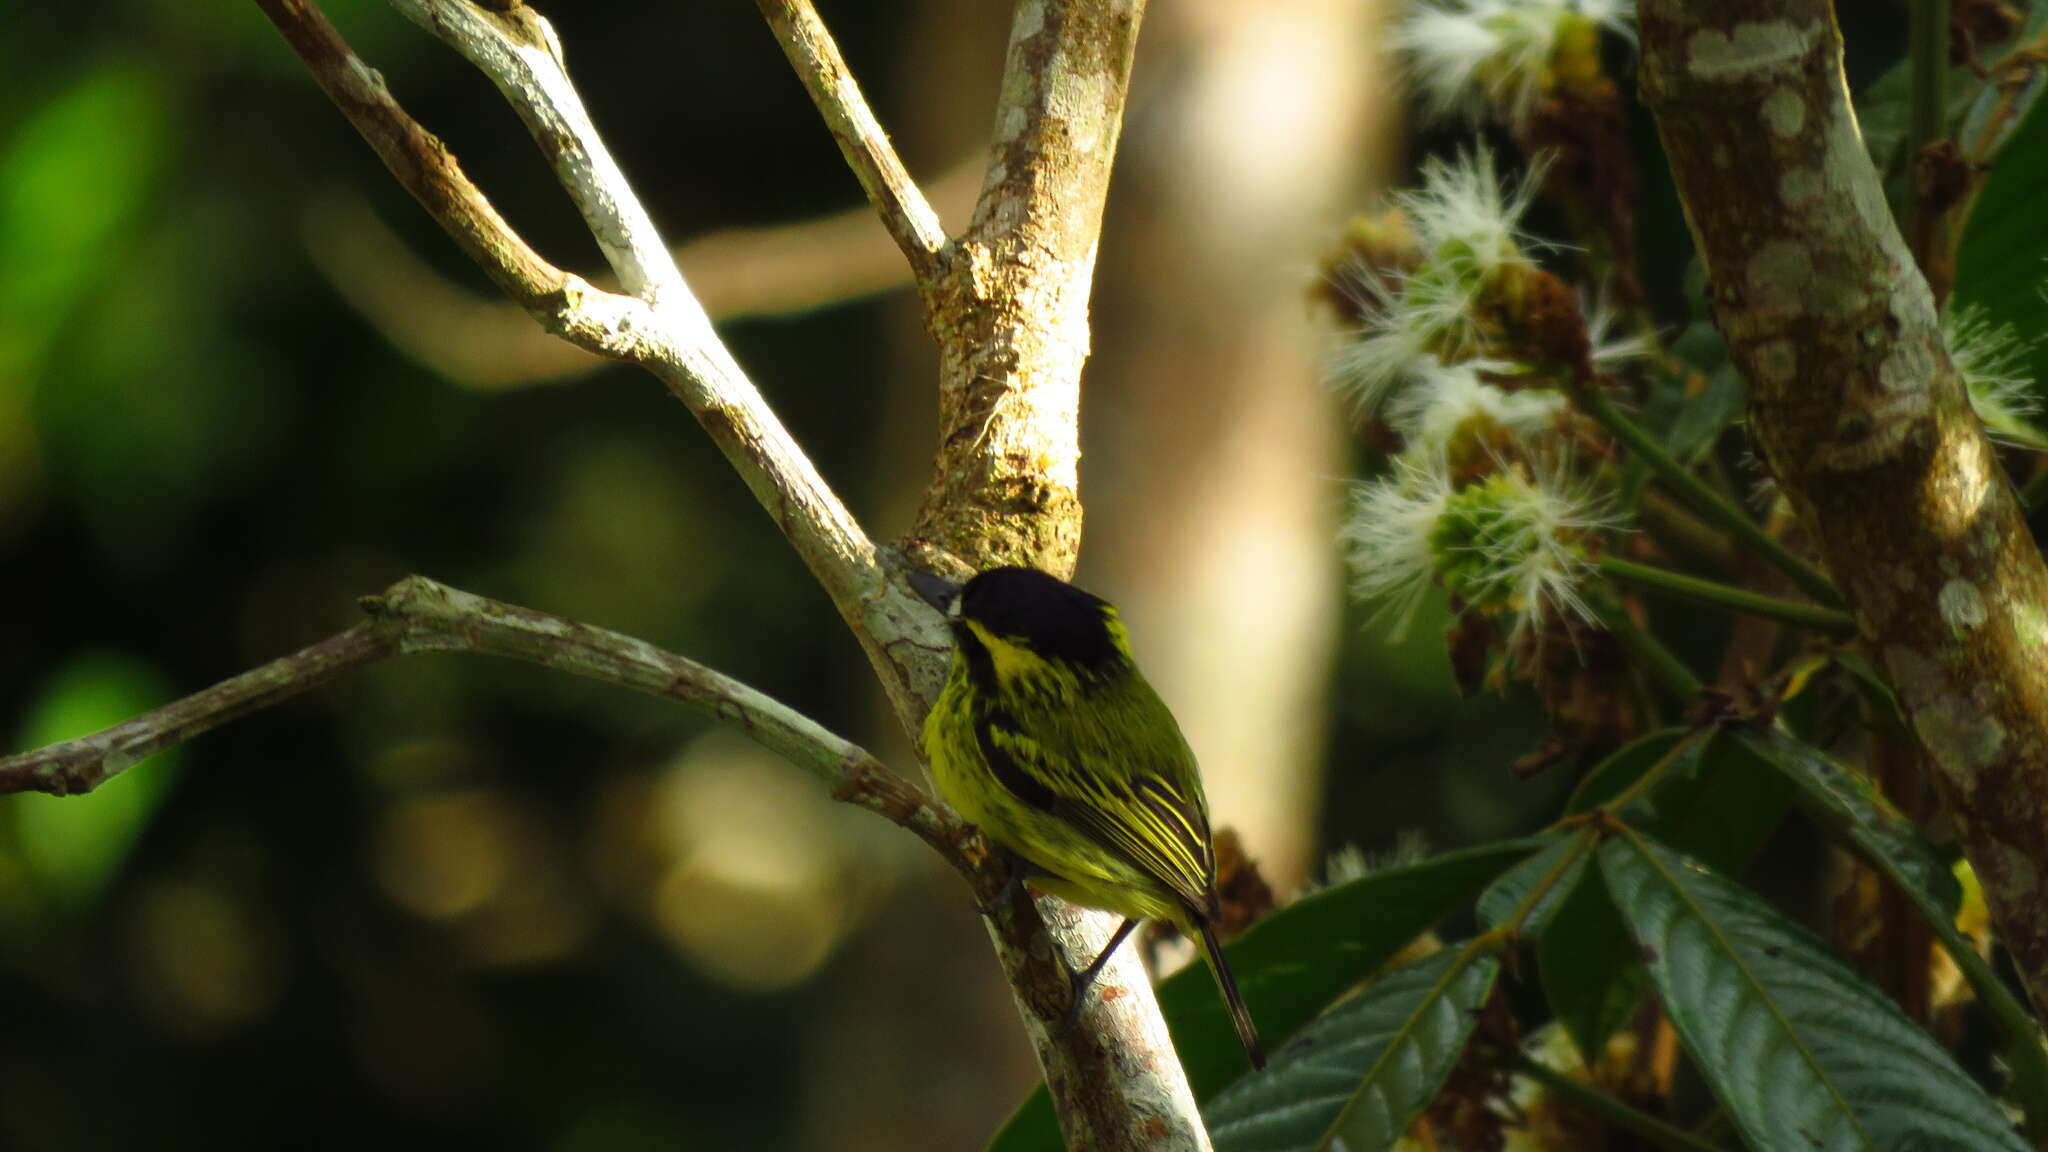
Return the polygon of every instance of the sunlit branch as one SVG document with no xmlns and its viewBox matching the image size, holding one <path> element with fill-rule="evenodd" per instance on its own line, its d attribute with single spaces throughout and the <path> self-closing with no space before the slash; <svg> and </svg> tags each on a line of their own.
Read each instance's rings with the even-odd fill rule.
<svg viewBox="0 0 2048 1152">
<path fill-rule="evenodd" d="M 927 280 L 947 241 L 940 219 L 907 172 L 866 101 L 831 36 L 809 0 L 757 0 L 761 10 L 882 221 L 922 282 Z"/>
<path fill-rule="evenodd" d="M 98 733 L 0 760 L 0 792 L 41 791 L 60 795 L 86 792 L 149 757 L 248 713 L 326 684 L 345 672 L 395 656 L 427 652 L 466 652 L 512 658 L 676 701 L 703 718 L 731 726 L 829 785 L 837 798 L 874 811 L 918 834 L 957 862 L 964 830 L 914 785 L 889 772 L 871 754 L 769 696 L 712 669 L 629 636 L 455 589 L 414 575 L 361 602 L 369 620 L 306 648 Z"/>
</svg>

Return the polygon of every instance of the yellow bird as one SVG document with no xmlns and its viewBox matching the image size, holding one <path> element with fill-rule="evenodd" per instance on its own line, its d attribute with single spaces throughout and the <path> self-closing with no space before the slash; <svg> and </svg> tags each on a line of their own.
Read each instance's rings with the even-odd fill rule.
<svg viewBox="0 0 2048 1152">
<path fill-rule="evenodd" d="M 1219 907 L 1207 805 L 1194 756 L 1171 713 L 1135 665 L 1125 627 L 1110 603 L 1030 567 L 1004 567 L 983 572 L 961 586 L 921 572 L 910 577 L 914 590 L 948 616 L 956 645 L 948 680 L 924 727 L 924 746 L 939 789 L 952 808 L 1030 866 L 1029 886 L 1126 918 L 1102 953 L 1074 979 L 1077 1006 L 1110 955 L 1141 920 L 1168 920 L 1201 946 L 1253 1067 L 1266 1066 L 1258 1035 L 1213 930 Z"/>
</svg>

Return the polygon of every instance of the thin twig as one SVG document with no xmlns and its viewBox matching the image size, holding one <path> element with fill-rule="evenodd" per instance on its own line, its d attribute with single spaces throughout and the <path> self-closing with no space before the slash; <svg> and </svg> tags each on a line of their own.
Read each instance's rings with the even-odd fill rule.
<svg viewBox="0 0 2048 1152">
<path fill-rule="evenodd" d="M 885 226 L 913 268 L 920 285 L 927 285 L 947 240 L 941 221 L 905 168 L 873 114 L 831 36 L 809 0 L 758 0 L 759 7 Z"/>
<path fill-rule="evenodd" d="M 546 261 L 507 224 L 440 141 L 403 110 L 391 96 L 378 73 L 363 64 L 313 0 L 256 0 L 323 90 L 370 145 L 396 179 L 486 274 L 553 334 L 597 354 L 616 359 L 630 358 L 636 350 L 635 328 L 653 319 L 644 302 L 603 292 Z"/>
<path fill-rule="evenodd" d="M 655 304 L 699 312 L 651 218 L 605 146 L 567 74 L 560 42 L 544 17 L 523 3 L 496 12 L 468 0 L 389 0 L 404 15 L 452 47 L 494 83 L 533 135 L 627 293 Z"/>
<path fill-rule="evenodd" d="M 466 652 L 513 658 L 676 701 L 701 717 L 729 725 L 831 786 L 835 797 L 882 814 L 931 843 L 957 864 L 964 829 L 915 786 L 887 770 L 872 755 L 780 702 L 728 676 L 632 637 L 465 592 L 413 575 L 361 603 L 371 619 L 302 650 L 98 733 L 0 760 L 0 792 L 41 791 L 60 795 L 87 792 L 136 763 L 241 716 L 328 683 L 342 673 L 398 655 L 426 652 Z"/>
<path fill-rule="evenodd" d="M 0 760 L 0 794 L 27 792 L 72 795 L 89 792 L 129 767 L 244 715 L 281 702 L 326 683 L 348 671 L 400 654 L 400 637 L 372 622 L 358 625 L 296 652 L 105 730 Z"/>
<path fill-rule="evenodd" d="M 434 267 L 367 208 L 362 197 L 340 192 L 316 197 L 303 216 L 303 237 L 316 265 L 349 306 L 361 314 L 399 352 L 460 387 L 481 390 L 515 389 L 564 382 L 588 375 L 608 363 L 538 329 L 524 310 L 509 300 L 477 294 Z M 707 315 L 716 323 L 756 316 L 791 316 L 862 299 L 913 284 L 912 271 L 887 233 L 875 228 L 875 210 L 863 203 L 828 215 L 770 225 L 719 229 L 678 243 L 672 253 Z M 928 184 L 933 208 L 963 218 L 971 208 L 982 177 L 980 157 L 952 165 Z"/>
</svg>

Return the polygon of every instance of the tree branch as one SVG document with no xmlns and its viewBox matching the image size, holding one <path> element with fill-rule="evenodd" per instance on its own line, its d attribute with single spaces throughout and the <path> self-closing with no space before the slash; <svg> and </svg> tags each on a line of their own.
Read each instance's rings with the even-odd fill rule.
<svg viewBox="0 0 2048 1152">
<path fill-rule="evenodd" d="M 399 654 L 399 638 L 373 623 L 364 623 L 296 652 L 103 731 L 0 760 L 0 794 L 39 792 L 62 796 L 88 793 L 129 767 L 235 719 L 319 687 L 349 671 Z"/>
<path fill-rule="evenodd" d="M 401 353 L 460 387 L 482 390 L 512 389 L 565 381 L 589 374 L 607 362 L 539 329 L 516 303 L 477 295 L 434 269 L 355 197 L 339 192 L 309 204 L 304 227 L 307 249 L 336 291 Z M 858 300 L 913 284 L 912 271 L 889 236 L 875 228 L 874 209 L 863 206 L 787 223 L 719 229 L 677 244 L 671 253 L 713 322 L 759 316 L 786 316 Z M 981 180 L 979 158 L 951 166 L 928 184 L 934 210 L 962 218 L 970 211 Z"/>
<path fill-rule="evenodd" d="M 865 99 L 828 31 L 809 0 L 758 0 L 759 7 L 882 221 L 914 271 L 920 287 L 930 282 L 947 241 L 940 219 L 907 172 Z"/>
<path fill-rule="evenodd" d="M 969 235 L 927 289 L 928 324 L 941 343 L 943 437 L 937 473 L 910 544 L 937 544 L 959 564 L 1032 563 L 1061 574 L 1072 570 L 1081 526 L 1077 482 L 1079 374 L 1087 351 L 1087 304 L 1104 197 L 1120 125 L 1142 0 L 1019 0 L 990 169 Z M 491 74 L 551 156 L 632 297 L 605 296 L 584 284 L 566 309 L 528 308 L 539 316 L 581 316 L 599 304 L 628 321 L 608 327 L 610 353 L 647 366 L 681 396 L 787 535 L 860 639 L 900 717 L 914 734 L 939 687 L 950 643 L 939 617 L 906 590 L 904 554 L 872 545 L 761 401 L 682 282 L 654 258 L 658 239 L 581 114 L 546 22 L 514 0 L 486 15 L 467 0 L 392 0 Z M 1067 973 L 1084 967 L 1109 931 L 1109 918 L 1048 899 L 1038 906 L 1020 896 L 989 920 L 1071 1145 L 1099 1149 L 1206 1149 L 1207 1138 L 1144 972 L 1128 949 L 1105 970 L 1097 986 L 1125 988 L 1122 997 L 1094 997 L 1078 1028 L 1066 1023 Z M 427 143 L 442 161 L 414 193 L 439 217 L 452 160 L 389 99 L 379 82 L 367 96 L 335 100 L 372 142 L 403 182 Z M 332 95 L 329 75 L 368 73 L 321 18 L 315 51 L 300 50 Z M 257 0 L 298 48 L 317 14 L 306 0 Z M 493 213 L 470 254 L 492 269 L 503 246 L 532 255 Z M 987 899 L 1000 887 L 992 868 L 980 866 L 977 837 L 964 848 L 972 882 Z M 1041 913 L 1053 922 L 1052 949 L 1041 948 Z M 466 202 L 484 203 L 465 180 Z M 532 256 L 546 275 L 563 275 Z"/>
<path fill-rule="evenodd" d="M 1014 15 L 987 177 L 972 222 L 957 242 L 934 293 L 928 323 L 941 348 L 940 445 L 934 477 L 917 518 L 914 537 L 979 567 L 995 563 L 1028 563 L 1060 574 L 1072 571 L 1080 539 L 1078 414 L 1080 374 L 1089 349 L 1088 305 L 1104 203 L 1117 144 L 1144 0 L 1019 0 Z"/>
<path fill-rule="evenodd" d="M 631 296 L 603 292 L 543 261 L 498 215 L 441 144 L 407 115 L 310 0 L 257 0 L 331 97 L 397 177 L 486 272 L 550 330 L 590 350 L 640 364 L 657 375 L 686 403 L 850 623 L 875 614 L 876 600 L 910 600 L 908 592 L 888 592 L 876 548 L 765 403 L 716 333 L 686 286 L 636 197 L 599 141 L 561 67 L 553 33 L 535 12 L 518 4 L 504 14 L 485 11 L 466 0 L 393 0 L 394 4 L 448 40 L 490 74 L 541 142 Z M 892 659 L 863 629 L 855 627 L 879 669 Z M 903 614 L 885 605 L 893 620 Z"/>
<path fill-rule="evenodd" d="M 1707 265 L 1716 319 L 1749 383 L 1749 423 L 1761 452 L 1823 553 L 1931 762 L 2038 1016 L 2048 1005 L 2048 778 L 2048 572 L 1972 410 L 1940 332 L 1930 291 L 1891 219 L 1878 178 L 1861 143 L 1841 72 L 1841 43 L 1827 0 L 1645 0 L 1640 6 L 1643 93 L 1656 118 L 1696 242 Z"/>
<path fill-rule="evenodd" d="M 716 671 L 635 638 L 454 589 L 423 577 L 410 576 L 360 603 L 370 619 L 325 640 L 101 732 L 0 760 L 0 793 L 38 791 L 61 795 L 88 792 L 136 763 L 234 719 L 326 684 L 346 672 L 392 657 L 421 652 L 465 652 L 513 658 L 676 701 L 703 718 L 729 725 L 828 784 L 836 798 L 867 808 L 918 834 L 960 867 L 965 829 L 918 788 L 885 769 L 872 755 L 773 698 Z"/>
</svg>

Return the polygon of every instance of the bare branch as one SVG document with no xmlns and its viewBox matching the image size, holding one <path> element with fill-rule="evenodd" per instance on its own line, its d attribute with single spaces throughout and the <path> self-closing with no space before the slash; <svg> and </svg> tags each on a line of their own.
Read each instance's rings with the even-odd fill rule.
<svg viewBox="0 0 2048 1152">
<path fill-rule="evenodd" d="M 309 0 L 257 0 L 337 104 L 399 179 L 473 258 L 549 329 L 595 352 L 640 363 L 658 376 L 686 403 L 849 621 L 857 621 L 884 592 L 875 547 L 774 415 L 714 331 L 678 273 L 634 194 L 601 146 L 561 68 L 552 33 L 532 10 L 517 5 L 506 15 L 486 12 L 465 0 L 392 0 L 485 67 L 504 70 L 492 75 L 551 154 L 563 179 L 625 284 L 646 298 L 605 293 L 545 262 L 508 227 L 436 139 L 408 116 Z M 888 660 L 877 644 L 867 645 L 879 667 Z"/>
<path fill-rule="evenodd" d="M 389 94 L 380 75 L 359 59 L 312 0 L 255 0 L 313 74 L 317 83 L 372 147 L 389 170 L 475 263 L 549 331 L 585 349 L 610 358 L 629 358 L 637 345 L 633 332 L 652 318 L 644 302 L 604 293 L 547 262 L 510 228 L 439 140 L 410 117 Z"/>
<path fill-rule="evenodd" d="M 940 219 L 906 171 L 848 69 L 833 39 L 809 0 L 757 0 L 761 10 L 885 226 L 912 267 L 920 284 L 928 284 L 947 241 Z"/>
<path fill-rule="evenodd" d="M 127 768 L 242 716 L 279 703 L 331 681 L 341 674 L 400 653 L 399 638 L 372 623 L 364 623 L 296 652 L 103 731 L 0 760 L 0 793 L 42 792 L 61 796 L 88 793 Z"/>
<path fill-rule="evenodd" d="M 1005 561 L 1070 572 L 1079 541 L 1080 509 L 1077 495 L 1079 375 L 1087 350 L 1087 306 L 1103 203 L 1120 126 L 1142 0 L 1019 0 L 989 174 L 970 234 L 927 287 L 928 324 L 941 337 L 943 437 L 937 473 L 911 542 L 934 545 L 977 567 Z M 515 2 L 486 17 L 465 0 L 393 0 L 489 71 L 550 153 L 570 147 L 582 158 L 557 167 L 629 289 L 645 292 L 623 353 L 658 374 L 684 399 L 791 541 L 860 638 L 899 715 L 914 733 L 942 677 L 947 639 L 934 613 L 909 595 L 899 579 L 905 558 L 871 544 L 765 407 L 678 277 L 663 279 L 631 191 L 609 166 L 560 69 L 560 53 L 540 19 Z M 1207 1138 L 1149 986 L 1127 953 L 1104 976 L 1127 994 L 1084 1015 L 1085 1027 L 1067 1027 L 1062 998 L 1046 995 L 1089 960 L 1109 927 L 1105 917 L 1046 900 L 1054 950 L 1040 948 L 1040 909 L 1021 899 L 990 923 L 1071 1143 L 1094 1148 L 1205 1149 Z M 270 10 L 304 13 L 306 0 L 257 0 Z M 988 868 L 970 872 L 986 895 Z"/>
<path fill-rule="evenodd" d="M 1749 383 L 1750 427 L 1761 453 L 1822 551 L 1930 760 L 2006 944 L 2041 1016 L 2048 1012 L 2048 785 L 2048 570 L 1950 359 L 1930 293 L 1889 213 L 1845 90 L 1840 39 L 1828 0 L 1645 0 L 1640 6 L 1643 93 L 1654 114 L 1707 271 L 1716 319 Z"/>
<path fill-rule="evenodd" d="M 530 7 L 514 3 L 494 12 L 468 0 L 390 0 L 400 12 L 447 43 L 483 72 L 499 89 L 527 127 L 574 202 L 626 292 L 660 306 L 679 296 L 692 311 L 696 307 L 653 223 L 598 134 L 566 72 L 561 44 L 547 21 Z"/>
<path fill-rule="evenodd" d="M 413 575 L 361 603 L 370 620 L 299 651 L 99 733 L 0 760 L 0 792 L 41 791 L 60 795 L 87 792 L 139 761 L 241 716 L 325 684 L 343 673 L 393 656 L 425 652 L 467 652 L 513 658 L 679 702 L 698 716 L 729 725 L 828 784 L 839 799 L 870 809 L 911 830 L 959 865 L 964 829 L 914 785 L 889 772 L 872 755 L 780 702 L 728 676 L 632 637 L 454 589 Z"/>
<path fill-rule="evenodd" d="M 481 390 L 510 389 L 564 381 L 584 376 L 607 362 L 538 329 L 524 310 L 510 301 L 479 297 L 432 268 L 358 200 L 337 192 L 308 206 L 304 230 L 308 250 L 337 292 L 402 353 L 459 386 Z M 887 234 L 876 228 L 873 208 L 863 206 L 783 224 L 717 230 L 679 243 L 672 253 L 708 316 L 714 321 L 795 314 L 861 299 L 913 283 L 911 269 Z M 950 167 L 928 185 L 934 208 L 963 218 L 971 210 L 982 177 L 979 157 Z"/>
</svg>

